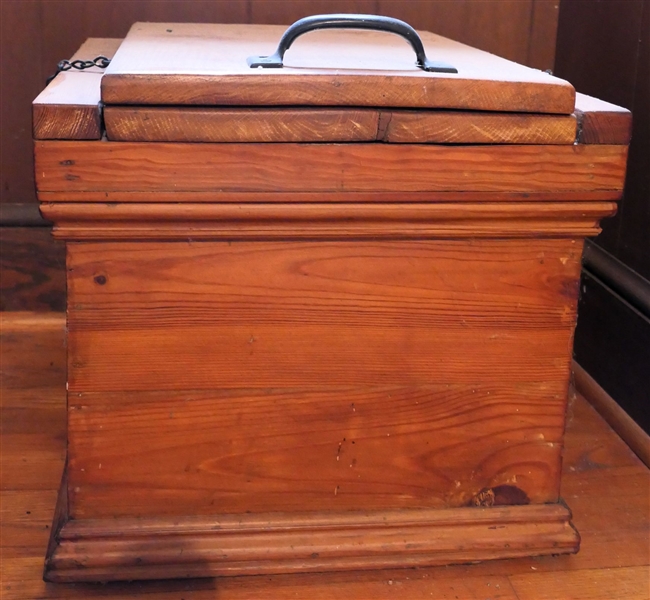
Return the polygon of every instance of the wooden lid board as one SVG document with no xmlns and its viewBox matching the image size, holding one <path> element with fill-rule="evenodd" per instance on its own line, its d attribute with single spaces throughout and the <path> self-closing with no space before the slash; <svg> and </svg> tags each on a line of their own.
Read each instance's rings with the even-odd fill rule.
<svg viewBox="0 0 650 600">
<path fill-rule="evenodd" d="M 107 105 L 291 106 L 333 106 L 417 108 L 560 114 L 573 114 L 576 92 L 568 82 L 428 32 L 420 33 L 428 59 L 452 64 L 459 73 L 431 73 L 416 67 L 414 51 L 403 38 L 383 32 L 339 30 L 325 30 L 310 32 L 298 38 L 285 55 L 285 67 L 280 69 L 249 68 L 247 57 L 273 54 L 286 27 L 265 25 L 135 23 L 102 78 L 102 100 Z"/>
</svg>

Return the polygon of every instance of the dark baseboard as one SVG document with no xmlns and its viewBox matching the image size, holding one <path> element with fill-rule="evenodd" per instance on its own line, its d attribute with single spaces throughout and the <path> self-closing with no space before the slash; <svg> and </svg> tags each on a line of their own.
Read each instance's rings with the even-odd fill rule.
<svg viewBox="0 0 650 600">
<path fill-rule="evenodd" d="M 586 240 L 585 245 L 583 263 L 585 270 L 595 276 L 629 304 L 635 308 L 646 317 L 650 318 L 650 282 L 592 241 Z"/>
<path fill-rule="evenodd" d="M 621 407 L 627 414 L 647 432 L 650 432 L 650 319 L 593 273 L 584 268 L 581 283 L 581 291 L 578 312 L 578 324 L 576 329 L 574 351 L 576 360 L 581 366 Z"/>
<path fill-rule="evenodd" d="M 0 203 L 0 226 L 5 227 L 48 227 L 52 224 L 43 218 L 39 211 L 39 205 L 36 203 Z"/>
</svg>

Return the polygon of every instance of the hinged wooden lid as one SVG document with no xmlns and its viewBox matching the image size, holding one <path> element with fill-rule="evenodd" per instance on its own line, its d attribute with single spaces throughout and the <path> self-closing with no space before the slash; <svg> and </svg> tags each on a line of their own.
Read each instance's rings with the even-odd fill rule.
<svg viewBox="0 0 650 600">
<path fill-rule="evenodd" d="M 102 81 L 102 100 L 107 105 L 293 106 L 331 106 L 460 109 L 464 110 L 560 114 L 572 114 L 576 96 L 573 87 L 565 81 L 430 33 L 420 33 L 428 59 L 453 65 L 459 73 L 427 72 L 417 66 L 414 51 L 404 39 L 383 32 L 336 30 L 314 31 L 300 37 L 286 54 L 284 67 L 272 69 L 250 68 L 248 57 L 273 54 L 286 26 L 136 23 L 117 52 Z"/>
</svg>

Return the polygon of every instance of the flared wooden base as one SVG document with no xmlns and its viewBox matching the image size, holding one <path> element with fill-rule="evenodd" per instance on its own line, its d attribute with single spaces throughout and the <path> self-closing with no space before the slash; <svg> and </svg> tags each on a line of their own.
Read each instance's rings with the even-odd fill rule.
<svg viewBox="0 0 650 600">
<path fill-rule="evenodd" d="M 560 504 L 480 508 L 436 509 L 359 512 L 247 515 L 230 515 L 222 518 L 189 516 L 176 518 L 76 520 L 67 521 L 59 530 L 46 561 L 45 580 L 67 582 L 204 577 L 230 575 L 308 572 L 424 566 L 471 562 L 491 559 L 576 552 L 579 547 L 579 535 L 570 523 L 570 511 Z"/>
</svg>

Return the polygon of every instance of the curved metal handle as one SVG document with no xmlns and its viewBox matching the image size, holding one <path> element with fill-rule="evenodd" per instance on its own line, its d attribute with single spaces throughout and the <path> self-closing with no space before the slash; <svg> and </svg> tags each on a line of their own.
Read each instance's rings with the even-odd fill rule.
<svg viewBox="0 0 650 600">
<path fill-rule="evenodd" d="M 298 37 L 308 32 L 323 29 L 366 29 L 393 33 L 401 36 L 410 43 L 416 55 L 416 65 L 423 70 L 431 72 L 458 73 L 457 69 L 445 63 L 432 61 L 427 58 L 422 41 L 416 31 L 406 22 L 394 18 L 371 15 L 344 14 L 331 14 L 327 15 L 315 15 L 298 20 L 285 31 L 274 54 L 266 57 L 258 56 L 251 56 L 246 60 L 251 68 L 282 68 L 284 54 Z"/>
</svg>

